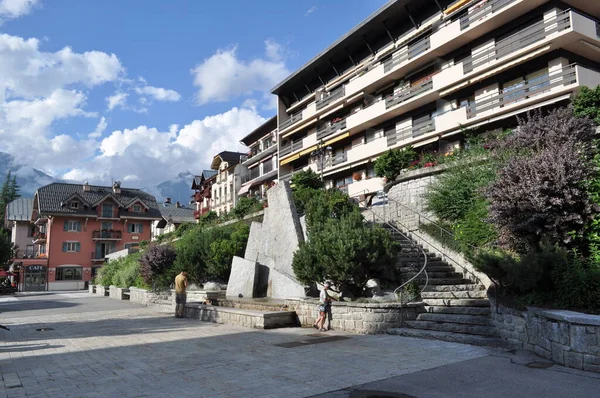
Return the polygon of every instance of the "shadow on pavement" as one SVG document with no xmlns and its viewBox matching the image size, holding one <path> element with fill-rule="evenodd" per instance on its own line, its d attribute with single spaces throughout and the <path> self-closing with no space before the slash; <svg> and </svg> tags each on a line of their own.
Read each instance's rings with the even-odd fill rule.
<svg viewBox="0 0 600 398">
<path fill-rule="evenodd" d="M 74 307 L 81 305 L 78 303 L 65 301 L 53 300 L 32 300 L 22 301 L 17 300 L 17 301 L 0 302 L 0 308 L 2 312 L 32 311 L 33 310 L 43 310 Z"/>
<path fill-rule="evenodd" d="M 16 352 L 37 351 L 48 349 L 61 348 L 65 345 L 51 345 L 47 343 L 39 343 L 37 344 L 26 344 L 12 345 L 0 346 L 0 353 Z"/>
</svg>

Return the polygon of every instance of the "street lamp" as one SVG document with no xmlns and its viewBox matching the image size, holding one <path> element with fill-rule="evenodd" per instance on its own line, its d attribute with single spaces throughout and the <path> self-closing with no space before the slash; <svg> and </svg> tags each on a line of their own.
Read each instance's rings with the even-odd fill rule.
<svg viewBox="0 0 600 398">
<path fill-rule="evenodd" d="M 332 151 L 331 146 L 323 147 L 323 140 L 320 140 L 315 150 L 311 152 L 310 156 L 313 162 L 317 162 L 320 167 L 320 178 L 323 182 L 323 175 L 324 163 L 331 157 Z"/>
</svg>

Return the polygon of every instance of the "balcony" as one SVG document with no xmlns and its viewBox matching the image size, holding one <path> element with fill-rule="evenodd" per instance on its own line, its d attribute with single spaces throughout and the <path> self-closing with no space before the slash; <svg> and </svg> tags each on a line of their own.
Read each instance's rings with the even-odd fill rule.
<svg viewBox="0 0 600 398">
<path fill-rule="evenodd" d="M 262 150 L 258 150 L 256 153 L 242 157 L 242 164 L 247 166 L 258 162 L 266 157 L 271 154 L 275 153 L 277 150 L 277 144 L 278 143 L 274 142 L 269 146 Z"/>
<path fill-rule="evenodd" d="M 435 121 L 433 118 L 428 120 L 396 130 L 391 130 L 391 132 L 386 133 L 387 142 L 387 146 L 391 147 L 403 141 L 413 139 L 433 131 L 435 131 Z"/>
<path fill-rule="evenodd" d="M 262 163 L 262 167 L 263 167 L 262 173 L 263 175 L 269 173 L 274 170 L 273 163 L 270 159 L 269 161 Z"/>
<path fill-rule="evenodd" d="M 541 21 L 525 28 L 522 30 L 470 56 L 463 61 L 463 73 L 466 74 L 474 70 L 491 62 L 501 59 L 535 43 L 540 42 L 554 33 L 561 32 L 570 28 L 571 24 L 570 12 L 567 10 L 547 20 Z"/>
<path fill-rule="evenodd" d="M 122 238 L 122 231 L 120 230 L 96 230 L 92 232 L 92 239 L 95 240 L 121 240 Z"/>
<path fill-rule="evenodd" d="M 301 120 L 302 120 L 303 116 L 302 115 L 302 111 L 296 113 L 291 115 L 290 118 L 282 122 L 279 126 L 279 130 L 282 130 Z"/>
<path fill-rule="evenodd" d="M 384 73 L 388 73 L 398 65 L 404 62 L 412 59 L 425 52 L 429 50 L 431 46 L 430 35 L 429 35 L 414 43 L 405 46 L 401 49 L 392 55 L 393 56 L 384 62 Z"/>
<path fill-rule="evenodd" d="M 105 262 L 106 258 L 104 253 L 96 252 L 92 252 L 91 255 L 91 260 L 96 263 L 99 262 Z"/>
<path fill-rule="evenodd" d="M 408 101 L 413 98 L 425 92 L 432 90 L 433 86 L 433 81 L 431 76 L 417 83 L 413 84 L 408 88 L 400 90 L 399 92 L 389 96 L 385 100 L 386 106 L 386 110 L 392 107 Z"/>
<path fill-rule="evenodd" d="M 303 148 L 303 144 L 302 140 L 298 140 L 300 141 L 293 141 L 288 144 L 285 146 L 281 146 L 279 152 L 279 156 L 280 158 L 286 155 L 296 151 Z"/>
<path fill-rule="evenodd" d="M 346 121 L 347 120 L 343 119 L 333 123 L 333 122 L 324 126 L 323 126 L 317 130 L 316 135 L 316 140 L 320 140 L 335 133 L 340 130 L 342 130 L 346 128 Z"/>
<path fill-rule="evenodd" d="M 34 225 L 40 225 L 44 224 L 48 222 L 48 218 L 46 216 L 42 216 L 38 215 L 36 218 Z"/>
<path fill-rule="evenodd" d="M 334 167 L 347 161 L 348 159 L 347 153 L 345 152 L 336 155 L 332 157 L 331 162 L 331 167 Z"/>
<path fill-rule="evenodd" d="M 208 207 L 206 207 L 199 210 L 194 211 L 194 218 L 197 219 L 198 219 L 202 216 L 206 214 L 210 211 L 210 208 Z"/>
<path fill-rule="evenodd" d="M 316 110 L 319 110 L 339 99 L 345 96 L 345 86 L 341 84 L 341 86 L 330 92 L 323 94 L 323 98 L 316 101 Z"/>
<path fill-rule="evenodd" d="M 467 119 L 471 119 L 484 114 L 489 114 L 499 108 L 503 108 L 534 97 L 561 87 L 569 85 L 577 82 L 577 74 L 576 65 L 570 65 L 557 70 L 553 71 L 521 84 L 505 88 L 499 92 L 478 99 L 467 104 Z"/>
<path fill-rule="evenodd" d="M 462 31 L 468 28 L 474 23 L 481 20 L 486 18 L 504 8 L 508 5 L 516 1 L 517 0 L 491 0 L 493 1 L 482 2 L 475 8 L 469 13 L 465 15 L 460 18 L 460 27 Z"/>
<path fill-rule="evenodd" d="M 260 175 L 260 171 L 259 166 L 257 166 L 253 168 L 247 173 L 241 177 L 241 183 L 244 184 L 259 177 Z"/>
<path fill-rule="evenodd" d="M 47 237 L 46 233 L 40 232 L 33 234 L 33 243 L 36 244 L 40 244 L 46 242 L 47 238 Z"/>
</svg>

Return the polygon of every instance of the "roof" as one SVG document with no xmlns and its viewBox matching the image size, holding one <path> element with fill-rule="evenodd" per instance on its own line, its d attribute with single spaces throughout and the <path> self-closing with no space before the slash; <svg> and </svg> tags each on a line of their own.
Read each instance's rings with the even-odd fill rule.
<svg viewBox="0 0 600 398">
<path fill-rule="evenodd" d="M 243 138 L 242 137 L 241 142 L 247 146 L 249 146 L 270 133 L 277 128 L 277 117 L 273 116 L 260 126 Z"/>
<path fill-rule="evenodd" d="M 194 214 L 194 210 L 195 209 L 183 206 L 178 208 L 176 205 L 172 205 L 168 206 L 164 206 L 160 207 L 160 211 L 162 218 L 167 221 L 171 221 L 174 223 L 191 222 L 195 222 Z"/>
<path fill-rule="evenodd" d="M 5 221 L 27 221 L 31 220 L 33 205 L 33 198 L 18 198 L 8 204 L 6 210 Z"/>
<path fill-rule="evenodd" d="M 429 10 L 439 10 L 438 5 L 443 8 L 456 0 L 390 0 L 385 4 L 290 75 L 271 90 L 273 94 L 286 97 L 290 97 L 297 93 L 302 97 L 308 94 L 307 88 L 312 91 L 340 75 L 345 71 L 376 53 L 390 43 L 392 37 L 397 38 L 414 27 L 411 18 L 419 25 L 423 15 L 430 14 Z"/>
<path fill-rule="evenodd" d="M 89 185 L 89 191 L 84 191 L 82 184 L 53 183 L 42 187 L 37 190 L 36 195 L 39 214 L 57 214 L 86 215 L 95 216 L 97 213 L 93 206 L 104 199 L 109 198 L 115 201 L 121 207 L 120 214 L 121 217 L 141 218 L 153 218 L 157 219 L 162 217 L 158 205 L 154 196 L 142 190 L 130 188 L 120 188 L 120 193 L 115 194 L 112 187 Z M 147 212 L 143 214 L 125 211 L 124 207 L 131 204 L 135 200 L 142 201 L 148 208 Z M 65 204 L 72 198 L 78 198 L 84 202 L 83 208 L 76 209 L 72 209 Z"/>
<path fill-rule="evenodd" d="M 232 164 L 230 165 L 239 163 L 242 156 L 245 156 L 245 153 L 228 151 L 224 151 L 216 155 L 215 155 L 211 164 L 211 168 L 214 170 L 218 170 L 218 168 L 221 162 L 226 162 Z"/>
<path fill-rule="evenodd" d="M 195 175 L 193 180 L 191 189 L 200 189 L 201 186 L 203 182 L 217 175 L 217 171 L 213 170 L 203 170 L 201 174 L 199 175 Z"/>
</svg>

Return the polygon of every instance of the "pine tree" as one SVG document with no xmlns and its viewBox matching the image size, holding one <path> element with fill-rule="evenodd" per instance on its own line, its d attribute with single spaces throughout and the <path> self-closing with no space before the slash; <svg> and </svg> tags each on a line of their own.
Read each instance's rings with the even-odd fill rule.
<svg viewBox="0 0 600 398">
<path fill-rule="evenodd" d="M 6 209 L 7 205 L 14 200 L 20 197 L 19 191 L 19 187 L 16 181 L 16 174 L 14 177 L 11 172 L 12 171 L 8 171 L 4 182 L 0 191 L 0 229 L 4 227 L 4 221 Z"/>
</svg>

